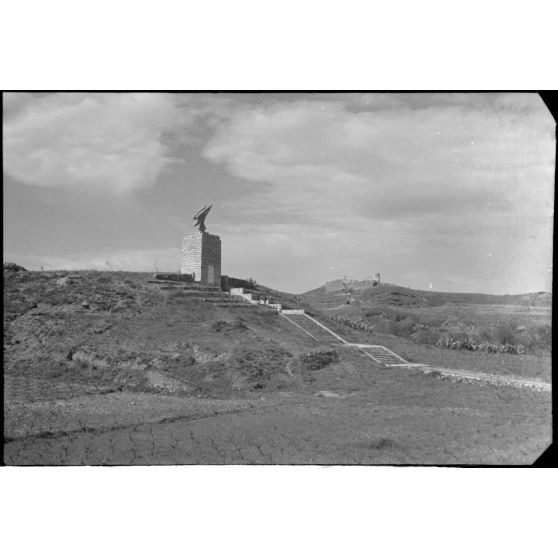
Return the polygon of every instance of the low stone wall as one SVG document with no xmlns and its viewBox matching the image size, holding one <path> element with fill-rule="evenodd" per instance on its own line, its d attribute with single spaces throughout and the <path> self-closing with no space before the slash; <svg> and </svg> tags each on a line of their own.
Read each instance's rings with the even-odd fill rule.
<svg viewBox="0 0 558 558">
<path fill-rule="evenodd" d="M 155 273 L 154 278 L 158 280 L 175 281 L 185 282 L 190 283 L 194 281 L 193 275 L 180 273 L 176 274 L 166 273 Z"/>
</svg>

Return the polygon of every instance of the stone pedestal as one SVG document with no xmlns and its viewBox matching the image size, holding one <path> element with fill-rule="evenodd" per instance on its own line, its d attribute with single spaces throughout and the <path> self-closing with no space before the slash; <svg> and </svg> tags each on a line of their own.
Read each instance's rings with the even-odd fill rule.
<svg viewBox="0 0 558 558">
<path fill-rule="evenodd" d="M 203 284 L 220 286 L 221 282 L 221 241 L 219 236 L 208 234 L 210 233 L 197 231 L 193 233 L 185 235 L 182 242 L 181 273 L 193 274 L 195 281 Z"/>
</svg>

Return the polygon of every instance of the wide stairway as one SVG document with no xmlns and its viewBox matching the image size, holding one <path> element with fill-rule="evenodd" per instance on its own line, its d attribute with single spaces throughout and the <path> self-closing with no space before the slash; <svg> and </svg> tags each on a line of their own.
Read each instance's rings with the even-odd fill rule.
<svg viewBox="0 0 558 558">
<path fill-rule="evenodd" d="M 365 354 L 377 362 L 385 366 L 409 366 L 412 365 L 402 358 L 385 347 L 377 345 L 357 345 L 360 350 Z"/>
<path fill-rule="evenodd" d="M 347 342 L 306 314 L 304 313 L 291 313 L 287 311 L 282 311 L 281 315 L 290 322 L 302 330 L 308 335 L 317 341 L 323 343 L 341 343 L 346 344 Z"/>
<path fill-rule="evenodd" d="M 283 300 L 274 295 L 269 296 L 254 289 L 238 288 L 230 288 L 231 302 L 235 299 L 249 305 L 254 305 L 259 308 L 270 308 L 277 312 L 292 325 L 319 343 L 330 344 L 341 344 L 347 347 L 355 348 L 368 357 L 385 367 L 410 367 L 423 365 L 410 363 L 387 348 L 379 345 L 374 345 L 350 343 L 309 315 L 303 309 L 291 307 Z"/>
</svg>

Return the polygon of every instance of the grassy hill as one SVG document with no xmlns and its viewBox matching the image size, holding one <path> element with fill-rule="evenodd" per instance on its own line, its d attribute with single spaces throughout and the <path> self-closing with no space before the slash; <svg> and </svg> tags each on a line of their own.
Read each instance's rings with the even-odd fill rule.
<svg viewBox="0 0 558 558">
<path fill-rule="evenodd" d="M 530 307 L 550 307 L 552 303 L 552 294 L 547 292 L 542 292 L 513 295 L 495 295 L 476 293 L 459 293 L 416 290 L 382 282 L 374 287 L 372 281 L 350 281 L 346 287 L 342 280 L 336 280 L 301 295 L 304 299 L 322 305 L 322 304 L 339 302 L 339 298 L 348 290 L 354 299 L 373 304 L 414 306 L 436 306 L 445 304 L 496 305 L 508 305 Z"/>
<path fill-rule="evenodd" d="M 370 281 L 352 282 L 346 286 L 340 279 L 303 294 L 301 298 L 307 303 L 339 321 L 370 332 L 393 335 L 427 345 L 462 346 L 482 345 L 488 349 L 503 345 L 518 347 L 524 353 L 549 355 L 551 348 L 551 294 L 543 292 L 518 295 L 492 295 L 473 293 L 451 293 L 415 290 L 389 284 L 380 284 L 374 287 Z"/>
<path fill-rule="evenodd" d="M 149 389 L 157 391 L 178 391 L 205 396 L 227 395 L 243 390 L 280 388 L 300 379 L 284 371 L 288 362 L 292 371 L 300 364 L 295 354 L 314 350 L 313 341 L 302 338 L 275 314 L 244 305 L 237 307 L 218 307 L 180 289 L 162 289 L 148 283 L 149 274 L 98 272 L 25 272 L 4 274 L 4 357 L 8 373 L 39 375 L 43 378 L 61 378 L 77 384 L 106 385 L 106 389 Z M 162 372 L 168 379 L 166 389 L 158 375 Z M 264 292 L 283 297 L 282 293 L 263 288 Z"/>
</svg>

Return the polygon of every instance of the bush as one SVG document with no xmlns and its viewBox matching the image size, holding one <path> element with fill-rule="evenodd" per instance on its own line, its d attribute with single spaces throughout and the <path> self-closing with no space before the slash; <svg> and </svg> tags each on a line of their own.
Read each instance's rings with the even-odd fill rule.
<svg viewBox="0 0 558 558">
<path fill-rule="evenodd" d="M 339 362 L 340 358 L 338 352 L 334 350 L 327 351 L 320 351 L 300 356 L 300 361 L 305 369 L 310 370 L 320 370 L 329 364 Z"/>
<path fill-rule="evenodd" d="M 395 321 L 389 321 L 388 323 L 387 330 L 390 334 L 403 337 L 409 337 L 416 330 L 415 319 L 411 316 L 403 316 L 399 315 L 395 317 Z"/>
<path fill-rule="evenodd" d="M 543 325 L 537 327 L 534 332 L 534 337 L 537 344 L 541 347 L 547 350 L 550 350 L 552 346 L 552 329 L 550 325 Z"/>
<path fill-rule="evenodd" d="M 500 344 L 494 344 L 486 342 L 479 343 L 471 338 L 453 338 L 447 334 L 439 339 L 436 345 L 439 348 L 444 348 L 456 350 L 462 350 L 481 351 L 493 353 L 525 354 L 525 346 L 518 344 L 516 345 L 508 343 Z"/>
<path fill-rule="evenodd" d="M 422 344 L 435 345 L 439 338 L 439 334 L 433 331 L 426 329 L 421 329 L 416 332 L 415 337 L 415 341 Z"/>
<path fill-rule="evenodd" d="M 354 320 L 346 317 L 340 316 L 333 316 L 332 320 L 336 322 L 351 328 L 357 330 L 365 331 L 371 333 L 374 331 L 373 325 L 365 320 Z"/>
<path fill-rule="evenodd" d="M 13 271 L 11 272 L 27 271 L 25 268 L 19 265 L 12 262 L 4 262 L 3 267 L 4 271 Z"/>
<path fill-rule="evenodd" d="M 490 329 L 486 327 L 484 327 L 479 330 L 479 342 L 492 342 L 494 341 L 494 337 Z"/>
<path fill-rule="evenodd" d="M 517 343 L 514 327 L 510 324 L 499 324 L 495 330 L 494 337 L 498 344 L 504 344 L 513 344 L 512 345 Z"/>
</svg>

